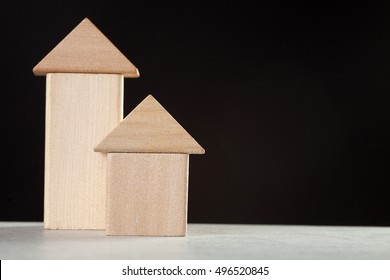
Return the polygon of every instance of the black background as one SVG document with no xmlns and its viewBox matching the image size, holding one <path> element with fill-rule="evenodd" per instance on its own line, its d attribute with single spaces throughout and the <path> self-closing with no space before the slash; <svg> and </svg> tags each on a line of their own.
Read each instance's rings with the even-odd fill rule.
<svg viewBox="0 0 390 280">
<path fill-rule="evenodd" d="M 258 1 L 251 5 L 242 1 L 215 3 L 181 1 L 181 5 L 170 5 L 165 2 L 127 1 L 76 1 L 29 1 L 9 1 L 9 8 L 2 7 L 1 110 L 2 182 L 0 186 L 0 220 L 40 221 L 43 217 L 45 78 L 32 76 L 32 68 L 86 16 L 140 69 L 141 79 L 125 79 L 125 115 L 150 93 L 160 102 L 206 150 L 205 156 L 191 155 L 190 174 L 189 222 L 375 225 L 390 225 L 390 186 L 388 162 L 389 150 L 389 30 L 386 26 L 389 9 L 380 3 L 341 2 L 321 4 L 317 1 L 298 2 Z"/>
</svg>

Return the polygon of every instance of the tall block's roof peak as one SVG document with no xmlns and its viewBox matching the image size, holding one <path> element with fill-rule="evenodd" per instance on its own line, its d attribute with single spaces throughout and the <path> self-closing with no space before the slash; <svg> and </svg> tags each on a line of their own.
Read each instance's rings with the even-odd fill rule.
<svg viewBox="0 0 390 280">
<path fill-rule="evenodd" d="M 113 74 L 122 74 L 126 77 L 139 77 L 138 69 L 122 54 L 111 42 L 90 20 L 86 18 L 67 35 L 58 45 L 35 66 L 33 70 L 35 75 L 45 75 L 48 73 L 90 73 Z"/>
</svg>

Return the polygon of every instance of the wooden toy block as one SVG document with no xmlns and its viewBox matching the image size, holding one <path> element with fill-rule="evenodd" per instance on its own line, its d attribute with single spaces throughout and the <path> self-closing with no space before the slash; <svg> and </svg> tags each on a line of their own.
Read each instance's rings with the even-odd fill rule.
<svg viewBox="0 0 390 280">
<path fill-rule="evenodd" d="M 107 212 L 106 235 L 129 235 L 152 236 L 182 236 L 186 234 L 188 168 L 188 154 L 144 153 L 108 153 L 108 159 Z"/>
<path fill-rule="evenodd" d="M 93 152 L 92 147 L 121 121 L 123 114 L 122 109 L 123 99 L 122 76 L 118 75 L 74 74 L 47 74 L 45 166 L 45 198 L 44 225 L 46 229 L 105 229 L 105 188 L 106 160 L 104 156 Z"/>
<path fill-rule="evenodd" d="M 182 236 L 186 236 L 189 154 L 204 154 L 204 150 L 185 130 L 150 94 L 115 128 L 98 144 L 94 151 L 108 153 L 106 235 Z"/>
<path fill-rule="evenodd" d="M 45 188 L 44 211 L 44 229 L 105 229 L 106 177 L 106 159 L 104 155 L 93 152 L 93 147 L 123 119 L 123 77 L 138 77 L 138 69 L 86 18 L 43 59 L 32 71 L 37 75 L 46 75 L 46 120 L 45 143 Z"/>
<path fill-rule="evenodd" d="M 126 77 L 139 77 L 138 69 L 113 45 L 110 41 L 87 17 L 74 29 L 47 55 L 33 68 L 34 75 L 43 76 L 49 73 L 69 73 L 120 74 Z"/>
<path fill-rule="evenodd" d="M 154 153 L 175 153 L 198 154 L 205 154 L 204 150 L 191 136 L 161 105 L 152 95 L 148 95 L 123 121 L 120 125 L 115 128 L 107 137 L 103 139 L 95 149 L 97 151 L 106 153 L 115 152 Z"/>
</svg>

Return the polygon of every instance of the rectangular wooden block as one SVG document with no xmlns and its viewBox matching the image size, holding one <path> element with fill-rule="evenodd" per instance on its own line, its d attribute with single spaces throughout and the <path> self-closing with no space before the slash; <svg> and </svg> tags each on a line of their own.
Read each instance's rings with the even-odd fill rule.
<svg viewBox="0 0 390 280">
<path fill-rule="evenodd" d="M 106 235 L 130 235 L 153 236 L 186 236 L 187 223 L 188 166 L 189 154 L 142 153 L 108 153 L 107 200 Z"/>
<path fill-rule="evenodd" d="M 46 110 L 45 174 L 44 229 L 105 229 L 106 155 L 94 152 L 93 148 L 123 119 L 123 76 L 114 74 L 79 74 L 58 73 L 47 75 Z"/>
</svg>

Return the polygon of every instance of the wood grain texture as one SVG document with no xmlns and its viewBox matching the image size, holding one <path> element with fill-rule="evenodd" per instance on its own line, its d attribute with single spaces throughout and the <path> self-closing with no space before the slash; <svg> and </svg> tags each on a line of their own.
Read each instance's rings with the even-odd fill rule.
<svg viewBox="0 0 390 280">
<path fill-rule="evenodd" d="M 46 108 L 45 176 L 44 228 L 49 229 L 105 229 L 105 221 L 106 158 L 104 154 L 94 153 L 93 148 L 101 139 L 121 121 L 123 114 L 123 76 L 110 74 L 47 74 Z"/>
<path fill-rule="evenodd" d="M 159 153 L 175 153 L 198 154 L 204 154 L 205 151 L 191 136 L 158 102 L 152 95 L 149 95 L 109 134 L 96 146 L 95 151 L 107 153 L 112 152 Z"/>
<path fill-rule="evenodd" d="M 113 235 L 169 236 L 186 236 L 187 222 L 188 165 L 189 154 L 118 153 L 110 153 L 107 155 L 108 161 L 106 235 Z"/>
<path fill-rule="evenodd" d="M 125 77 L 139 77 L 138 69 L 127 59 L 93 23 L 86 18 L 61 41 L 55 48 L 34 67 L 33 71 L 35 75 L 45 75 L 49 73 L 84 73 L 121 74 Z"/>
</svg>

